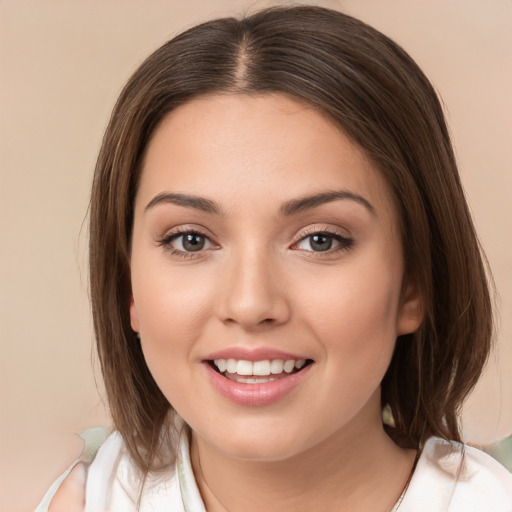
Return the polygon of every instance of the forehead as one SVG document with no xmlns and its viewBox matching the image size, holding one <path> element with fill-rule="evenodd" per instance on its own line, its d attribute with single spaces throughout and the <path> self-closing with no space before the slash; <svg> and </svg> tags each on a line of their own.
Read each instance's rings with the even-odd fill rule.
<svg viewBox="0 0 512 512">
<path fill-rule="evenodd" d="M 317 109 L 305 103 L 280 94 L 254 95 L 216 95 L 201 97 L 181 106 L 166 116 L 153 135 L 146 152 L 138 196 L 147 203 L 155 195 L 162 192 L 179 192 L 213 196 L 216 201 L 229 205 L 238 199 L 245 201 L 283 201 L 297 196 L 330 190 L 346 189 L 365 196 L 382 213 L 391 213 L 394 208 L 385 180 L 359 147 L 349 139 L 337 125 Z"/>
</svg>

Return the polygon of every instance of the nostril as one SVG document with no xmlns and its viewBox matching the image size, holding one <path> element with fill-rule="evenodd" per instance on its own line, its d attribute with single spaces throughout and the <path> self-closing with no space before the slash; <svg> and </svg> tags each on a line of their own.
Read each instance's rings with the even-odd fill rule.
<svg viewBox="0 0 512 512">
<path fill-rule="evenodd" d="M 250 272 L 246 269 L 241 272 L 237 272 L 236 263 L 231 271 L 237 275 L 230 284 L 229 278 L 223 295 L 217 301 L 216 309 L 218 317 L 227 325 L 235 324 L 248 331 L 280 325 L 288 321 L 290 317 L 290 306 L 285 293 L 286 287 L 280 286 L 273 280 L 259 273 Z"/>
</svg>

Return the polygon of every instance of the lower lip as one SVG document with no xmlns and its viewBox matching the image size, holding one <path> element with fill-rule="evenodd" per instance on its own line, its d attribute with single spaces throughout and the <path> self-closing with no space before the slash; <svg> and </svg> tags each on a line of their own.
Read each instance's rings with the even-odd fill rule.
<svg viewBox="0 0 512 512">
<path fill-rule="evenodd" d="M 236 382 L 225 377 L 213 369 L 210 364 L 204 363 L 203 365 L 214 388 L 224 397 L 235 404 L 247 406 L 263 406 L 272 404 L 281 400 L 299 386 L 308 375 L 313 364 L 309 364 L 298 372 L 280 378 L 272 381 L 258 384 L 251 384 Z"/>
</svg>

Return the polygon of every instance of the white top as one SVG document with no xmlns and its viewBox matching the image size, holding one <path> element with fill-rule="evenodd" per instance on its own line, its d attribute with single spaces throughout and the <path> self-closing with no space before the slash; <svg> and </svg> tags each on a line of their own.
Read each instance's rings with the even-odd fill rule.
<svg viewBox="0 0 512 512">
<path fill-rule="evenodd" d="M 432 437 L 426 442 L 403 500 L 394 510 L 399 512 L 512 512 L 512 474 L 487 454 L 469 446 Z M 126 450 L 121 436 L 114 431 L 102 444 L 88 469 L 86 487 L 86 504 L 84 512 L 136 512 L 140 477 Z M 196 484 L 190 463 L 188 435 L 181 435 L 179 443 L 176 463 L 161 475 L 149 477 L 144 487 L 139 512 L 206 512 Z M 76 461 L 68 471 L 55 482 L 35 512 L 47 512 L 50 501 L 64 478 L 78 461 Z M 86 448 L 87 458 L 91 458 L 91 449 Z"/>
</svg>

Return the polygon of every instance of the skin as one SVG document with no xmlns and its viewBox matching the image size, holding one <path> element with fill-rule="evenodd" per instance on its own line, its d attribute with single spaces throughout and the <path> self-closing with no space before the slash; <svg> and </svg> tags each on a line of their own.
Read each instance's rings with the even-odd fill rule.
<svg viewBox="0 0 512 512">
<path fill-rule="evenodd" d="M 380 407 L 380 383 L 389 363 L 397 336 L 417 330 L 422 318 L 421 300 L 414 286 L 406 281 L 396 210 L 384 179 L 360 150 L 341 130 L 315 109 L 282 95 L 221 95 L 199 98 L 177 109 L 165 118 L 149 142 L 136 198 L 131 260 L 132 290 L 130 313 L 132 328 L 141 334 L 143 351 L 152 374 L 168 400 L 192 428 L 191 463 L 208 512 L 229 511 L 389 511 L 398 498 L 411 471 L 415 453 L 398 448 L 383 431 Z M 262 406 L 236 405 L 219 394 L 206 376 L 204 359 L 213 352 L 231 347 L 278 349 L 313 361 L 304 380 L 281 400 Z M 83 468 L 77 467 L 56 494 L 49 511 L 83 510 Z M 289 215 L 282 215 L 283 205 L 304 197 L 334 191 L 349 192 L 353 196 L 324 202 Z M 202 197 L 215 202 L 221 215 L 154 198 L 176 193 Z M 188 253 L 179 232 L 192 231 L 204 234 L 202 250 Z M 332 247 L 324 252 L 311 243 L 313 234 L 322 232 Z"/>
<path fill-rule="evenodd" d="M 414 453 L 398 448 L 383 431 L 380 408 L 380 383 L 389 364 L 397 336 L 416 330 L 422 320 L 421 301 L 413 284 L 404 280 L 404 263 L 396 210 L 384 179 L 360 150 L 343 132 L 316 110 L 283 95 L 217 95 L 200 98 L 181 106 L 165 118 L 149 142 L 136 198 L 131 260 L 132 290 L 130 309 L 132 329 L 140 333 L 146 362 L 163 393 L 192 429 L 192 461 L 200 490 L 209 511 L 296 510 L 389 510 L 400 494 L 411 470 Z M 278 349 L 313 360 L 307 377 L 290 393 L 275 403 L 257 407 L 235 404 L 220 395 L 206 376 L 204 359 L 212 352 L 232 347 Z M 284 217 L 279 211 L 286 202 L 330 191 L 348 191 L 365 201 L 348 198 L 333 200 Z M 210 199 L 222 210 L 221 215 L 156 199 L 159 195 L 178 193 Z M 203 249 L 195 252 L 184 246 L 181 233 L 193 230 L 202 234 Z M 311 234 L 330 232 L 332 248 L 321 253 L 311 243 Z"/>
<path fill-rule="evenodd" d="M 86 478 L 87 470 L 83 463 L 78 463 L 62 483 L 57 492 L 54 496 L 48 508 L 49 512 L 82 512 L 85 507 L 85 490 Z"/>
</svg>

